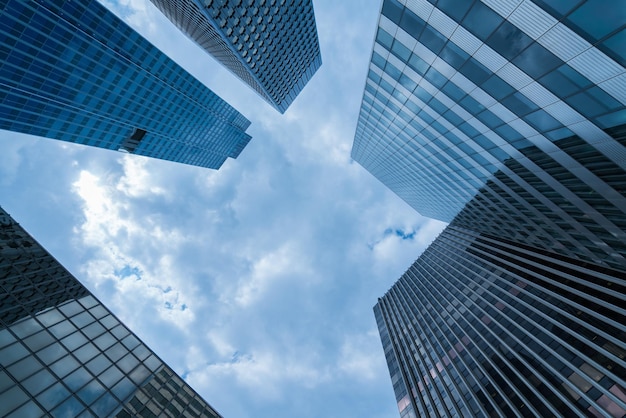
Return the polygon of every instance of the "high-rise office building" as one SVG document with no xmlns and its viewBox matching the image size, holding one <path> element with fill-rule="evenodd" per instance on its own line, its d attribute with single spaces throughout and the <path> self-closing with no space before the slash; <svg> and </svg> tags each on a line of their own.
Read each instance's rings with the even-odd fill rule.
<svg viewBox="0 0 626 418">
<path fill-rule="evenodd" d="M 144 344 L 0 207 L 0 417 L 99 417 L 112 416 L 121 418 L 140 417 L 219 417 L 221 416 Z"/>
<path fill-rule="evenodd" d="M 282 113 L 286 110 L 321 65 L 321 57 L 313 7 L 311 0 L 253 0 L 249 1 L 229 0 L 151 0 L 178 28 Z"/>
<path fill-rule="evenodd" d="M 626 411 L 625 377 L 626 333 L 624 314 L 626 259 L 626 68 L 624 7 L 608 13 L 601 2 L 583 1 L 559 4 L 530 0 L 472 1 L 383 0 L 352 153 L 354 159 L 422 214 L 452 223 L 378 303 L 375 311 L 401 415 L 472 416 L 622 416 Z"/>
<path fill-rule="evenodd" d="M 402 3 L 395 0 L 384 0 L 382 7 L 352 153 L 353 158 L 423 215 L 449 222 L 490 178 L 512 157 L 532 173 L 537 169 L 523 151 L 533 146 L 572 173 L 610 204 L 624 205 L 624 196 L 617 190 L 601 190 L 585 165 L 571 155 L 585 156 L 585 146 L 600 158 L 623 168 L 626 155 L 622 126 L 626 121 L 626 78 L 624 42 L 624 9 L 619 7 L 607 14 L 599 1 L 576 2 L 550 10 L 540 2 L 511 0 L 497 1 L 439 1 L 436 6 L 425 0 Z M 554 144 L 565 138 L 577 138 L 578 149 L 567 150 Z"/>
<path fill-rule="evenodd" d="M 243 116 L 95 0 L 78 1 L 32 1 L 8 0 L 0 5 L 0 128 L 19 132 L 205 167 L 218 168 L 228 157 L 236 158 L 251 139 L 245 132 L 250 123 Z"/>
<path fill-rule="evenodd" d="M 625 309 L 626 273 L 519 244 L 502 237 L 485 235 L 450 225 L 378 302 L 374 309 L 401 417 L 513 417 L 518 416 L 621 417 L 626 414 L 626 316 Z"/>
</svg>

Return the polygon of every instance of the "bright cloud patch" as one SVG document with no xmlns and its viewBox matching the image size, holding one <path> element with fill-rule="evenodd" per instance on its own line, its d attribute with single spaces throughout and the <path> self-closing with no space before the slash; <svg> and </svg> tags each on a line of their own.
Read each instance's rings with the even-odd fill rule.
<svg viewBox="0 0 626 418">
<path fill-rule="evenodd" d="M 84 267 L 88 280 L 98 286 L 105 286 L 111 281 L 115 288 L 116 305 L 124 312 L 131 312 L 143 304 L 144 314 L 150 314 L 153 310 L 161 318 L 172 322 L 184 329 L 194 315 L 188 308 L 191 290 L 187 285 L 181 286 L 181 278 L 173 265 L 171 255 L 161 253 L 164 248 L 173 248 L 185 240 L 177 229 L 164 231 L 150 216 L 143 216 L 131 206 L 132 198 L 139 196 L 150 197 L 165 195 L 162 189 L 150 186 L 149 177 L 143 167 L 142 163 L 131 157 L 124 157 L 122 161 L 123 175 L 118 177 L 111 175 L 100 177 L 87 171 L 81 171 L 78 179 L 73 185 L 74 191 L 83 201 L 84 222 L 75 228 L 80 243 L 95 253 L 95 257 L 88 261 Z M 142 295 L 142 299 L 137 300 L 137 294 Z"/>
</svg>

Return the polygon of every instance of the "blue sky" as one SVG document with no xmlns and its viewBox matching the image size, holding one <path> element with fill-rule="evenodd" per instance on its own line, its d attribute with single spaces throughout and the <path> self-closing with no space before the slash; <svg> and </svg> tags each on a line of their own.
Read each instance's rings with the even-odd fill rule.
<svg viewBox="0 0 626 418">
<path fill-rule="evenodd" d="M 398 414 L 371 307 L 438 234 L 445 224 L 422 217 L 349 158 L 379 9 L 379 1 L 314 1 L 323 65 L 285 114 L 281 115 L 184 36 L 146 0 L 104 1 L 127 22 L 253 122 L 248 131 L 254 138 L 237 159 L 228 161 L 216 171 L 0 131 L 0 204 L 225 417 L 394 417 Z"/>
</svg>

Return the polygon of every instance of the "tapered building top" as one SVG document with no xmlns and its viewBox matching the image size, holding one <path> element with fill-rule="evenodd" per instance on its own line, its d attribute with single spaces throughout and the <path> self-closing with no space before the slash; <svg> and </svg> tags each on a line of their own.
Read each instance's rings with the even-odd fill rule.
<svg viewBox="0 0 626 418">
<path fill-rule="evenodd" d="M 236 158 L 251 139 L 245 131 L 251 122 L 95 0 L 75 1 L 31 1 L 11 0 L 0 5 L 0 129 L 14 131 L 204 167 L 219 168 L 228 157 Z"/>
<path fill-rule="evenodd" d="M 313 8 L 311 0 L 249 0 L 151 0 L 155 5 L 185 34 L 251 87 L 282 114 L 286 110 L 321 65 L 321 57 Z"/>
</svg>

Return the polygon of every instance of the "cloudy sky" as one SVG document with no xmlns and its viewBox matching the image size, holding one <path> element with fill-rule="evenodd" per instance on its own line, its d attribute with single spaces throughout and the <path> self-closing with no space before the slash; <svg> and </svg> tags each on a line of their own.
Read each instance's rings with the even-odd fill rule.
<svg viewBox="0 0 626 418">
<path fill-rule="evenodd" d="M 442 229 L 443 223 L 423 218 L 349 158 L 379 11 L 379 1 L 314 1 L 323 60 L 321 68 L 285 114 L 281 115 L 181 34 L 146 0 L 107 0 L 107 4 L 128 23 L 251 120 L 252 140 L 237 160 L 230 160 L 216 171 L 0 131 L 0 204 L 225 417 L 398 417 L 398 413 L 372 311 L 374 304 Z"/>
</svg>

